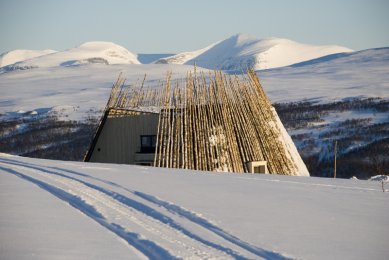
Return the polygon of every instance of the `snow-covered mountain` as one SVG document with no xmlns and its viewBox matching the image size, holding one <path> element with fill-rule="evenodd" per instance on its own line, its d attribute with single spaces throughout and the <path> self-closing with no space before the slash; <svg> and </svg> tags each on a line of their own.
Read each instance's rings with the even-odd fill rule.
<svg viewBox="0 0 389 260">
<path fill-rule="evenodd" d="M 2 69 L 6 71 L 42 67 L 68 66 L 94 63 L 107 64 L 140 64 L 136 56 L 123 47 L 110 42 L 87 42 L 77 47 L 62 51 L 19 62 L 15 64 L 9 65 Z"/>
<path fill-rule="evenodd" d="M 173 56 L 160 59 L 154 63 L 166 64 L 164 63 L 185 64 L 192 64 L 196 63 L 198 66 L 210 69 L 235 70 L 240 70 L 248 67 L 252 67 L 256 70 L 260 70 L 281 67 L 335 53 L 349 52 L 354 51 L 345 47 L 334 45 L 312 45 L 295 42 L 287 39 L 275 38 L 258 39 L 246 34 L 237 34 L 223 41 L 218 42 L 197 51 L 180 53 Z"/>
<path fill-rule="evenodd" d="M 237 34 L 223 41 L 217 42 L 199 50 L 189 52 L 185 52 L 170 56 L 154 54 L 146 56 L 140 53 L 139 58 L 145 63 L 149 63 L 154 59 L 160 57 L 153 63 L 160 64 L 183 64 L 192 65 L 195 63 L 200 67 L 211 69 L 232 70 L 240 70 L 249 67 L 259 70 L 281 67 L 317 58 L 331 54 L 347 52 L 353 51 L 347 48 L 335 45 L 325 45 L 321 46 L 298 43 L 287 39 L 276 38 L 258 39 L 246 34 Z M 141 64 L 137 56 L 121 46 L 110 42 L 88 42 L 76 47 L 64 51 L 56 52 L 51 50 L 39 51 L 17 50 L 0 55 L 0 67 L 2 72 L 8 71 L 19 70 L 41 67 L 70 66 L 93 63 L 110 64 Z"/>
<path fill-rule="evenodd" d="M 15 50 L 3 53 L 0 56 L 0 67 L 6 66 L 17 62 L 24 61 L 35 58 L 41 56 L 54 53 L 58 51 L 47 49 L 49 50 L 25 50 L 19 49 L 21 50 Z"/>
</svg>

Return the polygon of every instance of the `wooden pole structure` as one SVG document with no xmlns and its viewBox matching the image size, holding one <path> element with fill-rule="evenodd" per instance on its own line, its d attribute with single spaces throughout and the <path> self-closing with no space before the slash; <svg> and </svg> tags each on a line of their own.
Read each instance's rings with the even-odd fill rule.
<svg viewBox="0 0 389 260">
<path fill-rule="evenodd" d="M 203 73 L 199 77 L 196 72 L 188 72 L 186 78 L 178 80 L 171 78 L 172 72 L 168 73 L 165 81 L 159 89 L 145 87 L 146 75 L 139 84 L 124 86 L 124 79 L 120 76 L 113 86 L 106 108 L 121 108 L 115 114 L 122 116 L 126 115 L 125 109 L 135 109 L 139 112 L 148 107 L 159 110 L 159 116 L 154 166 L 214 171 L 247 172 L 246 163 L 254 161 L 267 161 L 268 172 L 290 175 L 296 174 L 296 166 L 285 147 L 281 131 L 277 123 L 278 117 L 260 83 L 255 71 L 249 69 L 246 75 L 236 76 L 228 76 L 220 71 L 209 72 L 208 77 Z M 337 142 L 335 142 L 334 176 L 336 179 L 336 156 Z"/>
<path fill-rule="evenodd" d="M 334 150 L 334 178 L 338 177 L 337 176 L 336 173 L 337 175 L 337 140 L 335 141 Z"/>
</svg>

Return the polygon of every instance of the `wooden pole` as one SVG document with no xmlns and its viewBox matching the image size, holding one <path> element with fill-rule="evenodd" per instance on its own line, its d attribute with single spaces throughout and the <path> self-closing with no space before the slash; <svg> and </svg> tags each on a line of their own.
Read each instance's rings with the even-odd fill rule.
<svg viewBox="0 0 389 260">
<path fill-rule="evenodd" d="M 337 160 L 337 140 L 335 141 L 334 150 L 334 178 L 336 178 L 337 170 L 337 164 L 336 166 Z"/>
</svg>

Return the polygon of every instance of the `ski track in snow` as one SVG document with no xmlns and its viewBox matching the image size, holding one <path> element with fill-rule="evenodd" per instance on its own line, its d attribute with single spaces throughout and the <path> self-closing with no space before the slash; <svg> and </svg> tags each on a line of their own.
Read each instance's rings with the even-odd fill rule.
<svg viewBox="0 0 389 260">
<path fill-rule="evenodd" d="M 76 171 L 54 167 L 45 166 L 1 158 L 0 163 L 0 169 L 33 183 L 57 197 L 66 202 L 126 241 L 132 248 L 150 259 L 173 259 L 177 258 L 194 259 L 254 259 L 258 258 L 273 259 L 287 259 L 283 255 L 250 245 L 199 216 L 179 206 L 161 200 L 151 195 L 136 191 L 123 187 L 118 184 L 104 180 Z M 123 194 L 115 192 L 106 187 L 122 189 Z M 101 186 L 95 185 L 98 181 Z"/>
</svg>

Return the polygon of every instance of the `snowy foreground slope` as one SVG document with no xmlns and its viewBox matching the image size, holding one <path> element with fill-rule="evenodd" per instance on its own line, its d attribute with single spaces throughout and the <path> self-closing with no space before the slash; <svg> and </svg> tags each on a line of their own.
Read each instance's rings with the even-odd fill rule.
<svg viewBox="0 0 389 260">
<path fill-rule="evenodd" d="M 382 193 L 379 182 L 245 174 L 219 174 L 124 165 L 80 163 L 32 159 L 0 154 L 0 259 L 134 259 L 147 257 L 164 259 L 175 258 L 222 258 L 283 259 L 287 258 L 310 259 L 386 259 L 389 254 L 387 243 L 389 236 L 389 193 Z"/>
<path fill-rule="evenodd" d="M 170 57 L 159 59 L 154 63 L 188 64 L 192 66 L 195 62 L 198 66 L 210 69 L 240 71 L 248 67 L 252 67 L 256 70 L 268 69 L 272 68 L 285 66 L 335 53 L 351 52 L 351 49 L 335 45 L 312 45 L 295 42 L 287 39 L 275 38 L 258 39 L 252 36 L 245 34 L 237 34 L 227 39 L 210 45 L 202 49 L 190 52 L 180 53 Z"/>
</svg>

